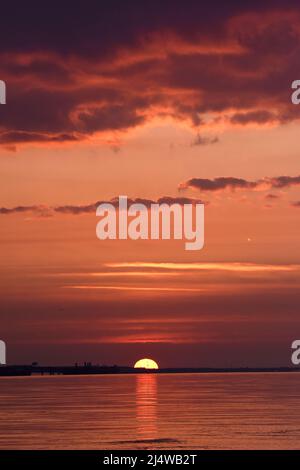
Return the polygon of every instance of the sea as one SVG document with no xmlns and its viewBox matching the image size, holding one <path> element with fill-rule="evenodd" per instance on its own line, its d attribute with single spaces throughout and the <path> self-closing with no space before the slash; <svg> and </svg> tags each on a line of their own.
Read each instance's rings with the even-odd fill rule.
<svg viewBox="0 0 300 470">
<path fill-rule="evenodd" d="M 4 377 L 0 377 L 0 449 L 93 449 L 97 450 L 130 449 L 162 450 L 179 449 L 300 449 L 300 372 L 282 373 L 212 373 L 157 374 L 153 373 L 112 375 Z"/>
</svg>

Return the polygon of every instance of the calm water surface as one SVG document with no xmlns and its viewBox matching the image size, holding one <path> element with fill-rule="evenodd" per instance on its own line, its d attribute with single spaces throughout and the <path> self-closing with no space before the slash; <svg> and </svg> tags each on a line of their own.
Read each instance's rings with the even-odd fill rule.
<svg viewBox="0 0 300 470">
<path fill-rule="evenodd" d="M 300 373 L 250 374 L 179 374 L 143 375 L 56 376 L 17 378 L 0 378 L 0 449 L 6 449 L 231 449 L 261 449 L 300 448 Z"/>
</svg>

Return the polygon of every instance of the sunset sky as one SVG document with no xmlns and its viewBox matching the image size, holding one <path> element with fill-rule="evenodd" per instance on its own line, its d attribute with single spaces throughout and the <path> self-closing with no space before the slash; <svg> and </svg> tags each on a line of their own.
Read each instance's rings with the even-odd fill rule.
<svg viewBox="0 0 300 470">
<path fill-rule="evenodd" d="M 291 83 L 300 77 L 300 10 L 298 1 L 167 1 L 144 1 L 76 2 L 72 8 L 59 2 L 23 2 L 16 7 L 13 1 L 1 6 L 0 53 L 0 77 L 7 85 L 7 105 L 0 105 L 0 320 L 0 339 L 6 340 L 8 363 L 62 364 L 87 361 L 110 364 L 132 365 L 142 357 L 152 357 L 161 367 L 192 366 L 257 366 L 290 365 L 291 342 L 299 337 L 300 215 L 299 123 L 300 107 L 291 103 Z M 185 251 L 183 241 L 101 241 L 96 238 L 96 202 L 107 201 L 124 194 L 129 198 L 156 201 L 169 196 L 180 203 L 184 197 L 205 201 L 205 248 L 200 251 Z"/>
</svg>

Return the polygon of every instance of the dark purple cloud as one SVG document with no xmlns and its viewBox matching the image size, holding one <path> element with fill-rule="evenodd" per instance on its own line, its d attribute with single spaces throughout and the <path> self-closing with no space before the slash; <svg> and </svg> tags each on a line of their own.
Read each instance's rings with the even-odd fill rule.
<svg viewBox="0 0 300 470">
<path fill-rule="evenodd" d="M 216 191 L 230 189 L 232 190 L 239 189 L 249 190 L 258 188 L 265 189 L 282 189 L 300 185 L 300 176 L 279 176 L 277 177 L 267 177 L 259 180 L 253 181 L 246 180 L 242 178 L 230 177 L 219 177 L 214 179 L 192 178 L 180 184 L 178 189 L 183 189 L 192 188 L 201 191 Z M 276 195 L 268 195 L 269 198 L 274 198 L 279 197 Z"/>
<path fill-rule="evenodd" d="M 271 178 L 270 182 L 271 182 L 273 188 L 284 188 L 295 185 L 300 185 L 300 176 L 290 177 L 292 176 L 279 176 L 281 177 Z"/>
<path fill-rule="evenodd" d="M 265 110 L 259 111 L 261 110 L 256 110 L 258 111 L 242 112 L 236 113 L 231 117 L 230 121 L 234 124 L 239 124 L 244 125 L 250 123 L 252 123 L 263 124 L 268 122 L 277 121 L 279 117 L 270 112 Z"/>
<path fill-rule="evenodd" d="M 78 215 L 94 213 L 99 205 L 103 203 L 109 203 L 118 209 L 119 203 L 118 197 L 115 197 L 107 201 L 98 201 L 95 203 L 84 205 L 73 205 L 51 206 L 41 205 L 19 206 L 10 208 L 4 207 L 0 207 L 0 215 L 22 214 L 25 213 L 33 214 L 39 216 L 51 216 L 58 214 Z M 147 207 L 149 207 L 153 204 L 165 204 L 169 205 L 176 204 L 182 205 L 187 204 L 191 204 L 204 203 L 201 200 L 187 197 L 175 197 L 165 196 L 155 200 L 140 198 L 133 198 L 135 199 L 128 198 L 128 205 L 135 204 L 143 204 Z"/>
<path fill-rule="evenodd" d="M 250 123 L 261 125 L 269 122 L 282 124 L 299 118 L 299 111 L 290 101 L 290 82 L 298 77 L 300 48 L 299 5 L 295 0 L 279 1 L 217 1 L 209 3 L 190 0 L 187 5 L 177 0 L 161 2 L 156 0 L 146 3 L 134 0 L 103 2 L 92 0 L 87 3 L 79 1 L 71 6 L 54 1 L 42 4 L 36 1 L 27 1 L 25 5 L 12 1 L 1 6 L 2 23 L 0 33 L 0 77 L 7 82 L 7 104 L 0 107 L 0 144 L 7 145 L 37 142 L 69 142 L 87 138 L 98 132 L 127 131 L 146 122 L 155 115 L 172 117 L 178 120 L 189 120 L 192 126 L 200 127 L 206 112 L 231 124 L 246 125 Z M 217 142 L 216 138 L 209 139 L 200 135 L 193 145 L 201 145 Z"/>
<path fill-rule="evenodd" d="M 221 177 L 213 179 L 195 178 L 190 179 L 186 182 L 180 185 L 180 189 L 189 188 L 189 187 L 203 191 L 214 191 L 226 189 L 228 188 L 233 189 L 252 189 L 256 187 L 258 183 L 245 180 L 246 179 L 231 177 Z"/>
</svg>

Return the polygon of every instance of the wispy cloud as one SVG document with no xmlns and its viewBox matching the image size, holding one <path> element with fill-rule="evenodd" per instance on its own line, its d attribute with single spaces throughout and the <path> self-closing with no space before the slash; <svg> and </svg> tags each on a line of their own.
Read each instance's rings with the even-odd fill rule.
<svg viewBox="0 0 300 470">
<path fill-rule="evenodd" d="M 106 286 L 100 285 L 102 286 L 94 285 L 86 285 L 78 285 L 62 286 L 66 289 L 92 290 L 106 290 L 127 291 L 156 292 L 171 292 L 175 293 L 184 292 L 206 292 L 208 289 L 200 288 L 177 287 L 163 287 L 155 286 L 151 287 L 147 286 L 133 286 L 123 285 L 125 286 L 117 285 Z"/>
<path fill-rule="evenodd" d="M 211 137 L 209 136 L 205 136 L 198 133 L 194 139 L 191 143 L 191 145 L 192 147 L 197 146 L 203 146 L 217 143 L 219 142 L 219 138 L 216 136 Z"/>
<path fill-rule="evenodd" d="M 121 263 L 107 263 L 106 266 L 112 268 L 149 268 L 165 270 L 186 270 L 190 271 L 194 270 L 205 271 L 221 271 L 244 272 L 283 272 L 298 271 L 300 267 L 299 265 L 285 265 L 265 264 L 243 263 L 213 263 L 215 262 L 207 263 L 173 263 L 151 262 L 125 262 Z"/>
</svg>

